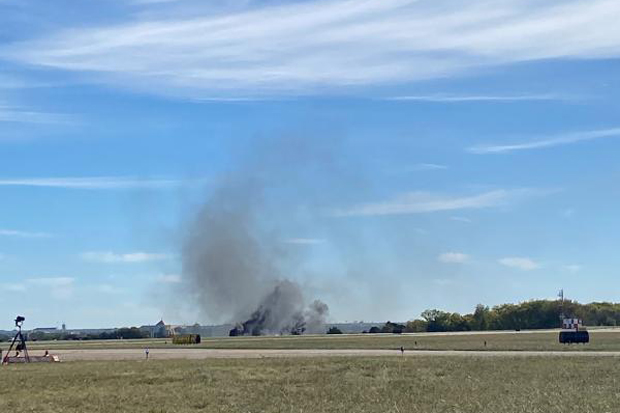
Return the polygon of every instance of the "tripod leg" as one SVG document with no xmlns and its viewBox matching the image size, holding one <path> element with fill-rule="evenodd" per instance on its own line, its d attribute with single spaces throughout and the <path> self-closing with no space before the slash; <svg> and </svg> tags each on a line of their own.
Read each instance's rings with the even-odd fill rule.
<svg viewBox="0 0 620 413">
<path fill-rule="evenodd" d="M 26 344 L 26 341 L 23 336 L 21 332 L 21 330 L 19 333 L 21 341 L 22 347 L 23 352 L 24 351 L 25 360 L 28 364 L 30 361 L 29 356 Z"/>
<path fill-rule="evenodd" d="M 13 348 L 15 344 L 15 343 L 20 335 L 20 332 L 18 332 L 13 339 L 9 348 L 2 362 L 4 364 L 8 363 L 8 359 Z"/>
</svg>

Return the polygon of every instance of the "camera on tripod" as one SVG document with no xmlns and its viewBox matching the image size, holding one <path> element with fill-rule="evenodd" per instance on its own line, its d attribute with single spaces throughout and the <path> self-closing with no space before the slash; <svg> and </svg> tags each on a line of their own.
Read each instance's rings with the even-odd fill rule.
<svg viewBox="0 0 620 413">
<path fill-rule="evenodd" d="M 21 328 L 24 321 L 25 321 L 25 317 L 21 316 L 17 316 L 15 320 L 15 326 L 19 328 Z"/>
</svg>

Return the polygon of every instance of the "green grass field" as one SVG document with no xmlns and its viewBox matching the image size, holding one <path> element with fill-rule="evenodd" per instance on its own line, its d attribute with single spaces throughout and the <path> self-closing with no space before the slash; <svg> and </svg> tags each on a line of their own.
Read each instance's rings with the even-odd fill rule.
<svg viewBox="0 0 620 413">
<path fill-rule="evenodd" d="M 496 334 L 459 334 L 453 335 L 423 334 L 401 335 L 329 335 L 311 336 L 255 337 L 205 338 L 198 347 L 218 349 L 396 349 L 403 345 L 406 349 L 429 350 L 552 350 L 571 351 L 620 351 L 620 330 L 614 332 L 591 330 L 591 343 L 587 345 L 559 345 L 557 332 L 519 332 Z M 147 347 L 154 348 L 179 347 L 172 344 L 171 339 L 149 339 L 143 340 L 66 341 L 50 342 L 29 342 L 30 349 L 71 349 L 142 348 Z M 3 343 L 0 347 L 6 349 L 9 343 Z"/>
<path fill-rule="evenodd" d="M 519 358 L 449 357 L 428 357 L 404 358 L 396 356 L 381 358 L 243 359 L 215 359 L 200 361 L 98 362 L 14 365 L 0 367 L 0 411 L 65 412 L 301 412 L 408 412 L 499 413 L 510 412 L 545 413 L 562 412 L 599 413 L 620 411 L 620 358 L 575 358 L 560 360 L 550 357 Z"/>
</svg>

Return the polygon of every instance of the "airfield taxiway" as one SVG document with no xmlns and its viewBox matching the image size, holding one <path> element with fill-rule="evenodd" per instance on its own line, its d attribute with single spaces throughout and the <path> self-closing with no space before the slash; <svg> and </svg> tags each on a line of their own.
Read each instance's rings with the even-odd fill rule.
<svg viewBox="0 0 620 413">
<path fill-rule="evenodd" d="M 423 356 L 439 357 L 444 356 L 479 357 L 585 357 L 620 357 L 620 351 L 456 351 L 452 350 L 442 351 L 436 351 L 406 350 L 401 354 L 400 350 L 356 349 L 309 349 L 299 350 L 219 349 L 203 349 L 181 348 L 177 349 L 149 349 L 149 360 L 179 359 L 241 358 L 279 358 L 302 357 L 387 357 L 404 356 L 408 357 Z M 61 349 L 53 351 L 53 355 L 58 355 L 62 361 L 133 360 L 142 360 L 146 359 L 145 349 Z"/>
</svg>

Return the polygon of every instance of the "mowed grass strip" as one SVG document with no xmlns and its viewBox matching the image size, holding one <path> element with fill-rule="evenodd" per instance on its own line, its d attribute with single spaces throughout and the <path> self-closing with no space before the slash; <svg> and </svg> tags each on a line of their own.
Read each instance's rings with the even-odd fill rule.
<svg viewBox="0 0 620 413">
<path fill-rule="evenodd" d="M 422 357 L 416 358 L 390 357 L 389 358 L 241 359 L 185 361 L 103 362 L 15 365 L 0 368 L 1 391 L 0 398 L 0 411 L 67 412 L 379 412 L 427 412 L 491 413 L 514 412 L 542 413 L 565 412 L 595 413 L 620 411 L 620 395 L 617 391 L 620 377 L 620 358 L 559 359 L 543 357 L 490 359 L 481 357 Z"/>
<path fill-rule="evenodd" d="M 263 337 L 236 337 L 214 338 L 205 337 L 200 345 L 190 346 L 194 348 L 232 349 L 397 349 L 402 346 L 410 350 L 467 350 L 558 351 L 620 351 L 620 331 L 594 331 L 590 331 L 591 343 L 587 345 L 562 345 L 558 343 L 558 332 L 525 332 L 457 334 L 446 335 L 442 334 L 409 334 L 405 335 L 383 334 L 335 335 Z M 140 340 L 57 341 L 29 342 L 29 348 L 33 350 L 74 349 L 86 349 L 161 348 L 182 348 L 187 346 L 173 345 L 171 339 L 146 339 Z M 0 348 L 8 348 L 6 342 Z"/>
</svg>

